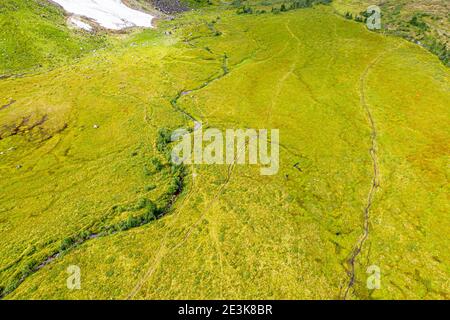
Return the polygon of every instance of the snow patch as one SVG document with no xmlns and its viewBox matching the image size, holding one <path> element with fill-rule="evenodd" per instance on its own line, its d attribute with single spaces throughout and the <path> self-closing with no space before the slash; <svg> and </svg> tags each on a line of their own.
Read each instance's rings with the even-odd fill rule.
<svg viewBox="0 0 450 320">
<path fill-rule="evenodd" d="M 93 27 L 88 24 L 73 16 L 69 18 L 69 23 L 70 23 L 77 28 L 82 29 L 88 31 L 92 31 Z"/>
<path fill-rule="evenodd" d="M 136 10 L 132 9 L 123 4 L 121 0 L 54 0 L 52 1 L 63 7 L 69 13 L 88 18 L 93 20 L 106 29 L 118 30 L 131 27 L 152 27 L 152 21 L 154 17 L 152 15 Z M 87 24 L 77 19 L 77 26 L 81 27 L 81 23 L 86 26 Z"/>
</svg>

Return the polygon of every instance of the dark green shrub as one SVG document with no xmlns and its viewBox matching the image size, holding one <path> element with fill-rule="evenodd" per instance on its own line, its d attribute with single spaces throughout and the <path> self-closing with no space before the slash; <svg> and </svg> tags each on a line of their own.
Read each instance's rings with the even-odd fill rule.
<svg viewBox="0 0 450 320">
<path fill-rule="evenodd" d="M 139 226 L 141 222 L 139 218 L 137 217 L 129 217 L 126 222 L 125 224 L 125 228 L 122 230 L 126 230 Z"/>
<path fill-rule="evenodd" d="M 163 165 L 159 159 L 156 157 L 152 157 L 150 161 L 155 171 L 159 172 L 160 171 L 163 169 Z"/>
<path fill-rule="evenodd" d="M 7 294 L 15 290 L 19 285 L 21 283 L 20 276 L 17 276 L 12 282 L 8 284 L 6 288 L 4 290 L 3 294 Z"/>
<path fill-rule="evenodd" d="M 171 141 L 171 131 L 166 128 L 162 128 L 158 130 L 156 145 L 158 151 L 162 152 L 166 151 L 168 145 Z"/>
<path fill-rule="evenodd" d="M 420 16 L 417 14 L 415 14 L 412 18 L 409 23 L 414 26 L 417 27 L 423 31 L 427 31 L 429 28 L 427 24 L 423 21 L 422 22 L 421 16 Z"/>
<path fill-rule="evenodd" d="M 26 277 L 32 273 L 33 273 L 34 269 L 35 269 L 36 263 L 35 261 L 30 261 L 25 264 L 26 265 L 22 268 L 21 275 L 22 273 L 22 278 Z"/>
<path fill-rule="evenodd" d="M 139 210 L 147 207 L 148 206 L 152 203 L 151 200 L 145 198 L 141 198 L 136 204 L 133 209 L 134 210 Z"/>
<path fill-rule="evenodd" d="M 75 243 L 74 239 L 72 237 L 68 237 L 63 240 L 60 246 L 60 252 L 62 252 L 68 249 L 74 245 Z"/>
</svg>

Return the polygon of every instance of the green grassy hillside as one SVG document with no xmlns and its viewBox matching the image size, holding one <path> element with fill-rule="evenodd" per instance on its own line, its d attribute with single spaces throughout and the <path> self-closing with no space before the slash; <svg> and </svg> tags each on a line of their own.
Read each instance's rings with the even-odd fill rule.
<svg viewBox="0 0 450 320">
<path fill-rule="evenodd" d="M 355 0 L 333 0 L 333 6 L 342 14 L 351 14 L 353 18 L 360 19 L 369 6 L 374 5 L 380 6 L 382 16 L 383 32 L 385 32 L 411 40 L 426 48 L 435 54 L 448 66 L 450 66 L 450 18 L 449 14 L 450 10 L 450 4 L 448 1 L 436 0 L 399 0 L 377 1 Z"/>
<path fill-rule="evenodd" d="M 34 1 L 8 0 L 0 3 L 0 76 L 26 72 L 44 67 L 45 68 L 52 67 L 70 61 L 107 44 L 107 40 L 102 36 L 95 36 L 82 32 L 71 31 L 67 28 L 63 12 L 58 8 L 45 0 Z"/>
<path fill-rule="evenodd" d="M 76 62 L 44 73 L 0 81 L 0 261 L 0 289 L 5 299 L 330 299 L 342 298 L 355 299 L 448 299 L 449 285 L 449 228 L 448 170 L 450 133 L 447 123 L 450 115 L 450 72 L 432 53 L 402 39 L 368 31 L 362 24 L 341 18 L 328 5 L 273 13 L 238 14 L 236 8 L 206 7 L 159 24 L 158 29 L 126 34 L 110 49 L 92 53 Z M 260 176 L 258 165 L 196 165 L 177 167 L 167 162 L 167 131 L 193 125 L 185 112 L 213 128 L 280 128 L 280 170 L 276 176 Z M 82 275 L 81 291 L 66 289 L 67 268 L 71 265 L 80 266 Z M 374 265 L 381 269 L 381 289 L 367 289 L 367 267 Z"/>
</svg>

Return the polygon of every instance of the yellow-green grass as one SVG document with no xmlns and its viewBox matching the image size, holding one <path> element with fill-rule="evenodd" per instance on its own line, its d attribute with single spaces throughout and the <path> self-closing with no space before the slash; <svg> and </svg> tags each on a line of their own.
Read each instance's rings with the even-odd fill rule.
<svg viewBox="0 0 450 320">
<path fill-rule="evenodd" d="M 58 69 L 52 72 L 16 80 L 2 80 L 2 105 L 15 101 L 1 112 L 1 168 L 2 211 L 1 282 L 5 289 L 20 274 L 59 248 L 61 241 L 83 230 L 95 229 L 115 219 L 112 208 L 117 205 L 131 205 L 145 196 L 155 200 L 164 189 L 168 174 L 155 172 L 150 161 L 155 155 L 154 144 L 157 129 L 183 119 L 166 105 L 169 96 L 181 88 L 182 82 L 172 82 L 173 78 L 195 81 L 196 75 L 188 72 L 189 64 L 180 65 L 174 70 L 171 63 L 172 59 L 189 61 L 191 52 L 181 58 L 176 48 L 168 49 L 162 40 L 139 43 L 140 47 L 125 51 L 117 58 L 111 53 L 98 53 L 77 66 Z M 40 127 L 29 130 L 44 117 L 48 120 Z M 145 189 L 150 185 L 157 185 L 156 189 L 149 192 Z M 17 135 L 12 135 L 12 127 L 19 127 Z M 168 65 L 162 69 L 162 61 Z M 207 62 L 202 67 L 208 69 Z M 149 50 L 144 47 L 158 48 Z"/>
<path fill-rule="evenodd" d="M 352 0 L 334 0 L 332 4 L 336 11 L 343 15 L 350 14 L 355 18 L 361 18 L 362 13 L 366 12 L 369 6 L 377 5 L 380 7 L 382 16 L 382 32 L 386 32 L 415 41 L 435 54 L 448 66 L 450 66 L 450 54 L 449 50 L 450 28 L 450 22 L 449 17 L 450 5 L 448 1 L 442 0 L 390 0 L 386 1 Z"/>
<path fill-rule="evenodd" d="M 348 12 L 354 15 L 359 15 L 372 5 L 377 5 L 381 8 L 385 26 L 388 28 L 393 28 L 401 26 L 405 28 L 414 15 L 421 14 L 421 18 L 429 25 L 430 29 L 428 31 L 438 38 L 448 43 L 448 36 L 450 31 L 450 27 L 448 17 L 449 6 L 448 2 L 441 0 L 400 0 L 379 1 L 357 0 L 333 0 L 332 6 L 342 14 Z M 414 28 L 410 24 L 408 28 Z"/>
<path fill-rule="evenodd" d="M 105 34 L 91 34 L 83 31 L 69 30 L 66 24 L 66 18 L 62 10 L 47 0 L 7 0 L 0 3 L 0 76 L 27 73 L 33 71 L 51 68 L 71 61 L 108 45 L 109 41 Z"/>
<path fill-rule="evenodd" d="M 85 228 L 124 218 L 110 215 L 112 205 L 132 203 L 143 197 L 157 199 L 168 179 L 168 174 L 145 175 L 144 168 L 157 153 L 153 146 L 158 128 L 191 125 L 169 102 L 181 91 L 193 89 L 216 77 L 208 86 L 183 96 L 177 104 L 212 128 L 280 128 L 280 172 L 274 176 L 260 176 L 258 166 L 191 166 L 185 190 L 168 215 L 145 226 L 87 241 L 27 277 L 7 298 L 59 299 L 98 298 L 152 299 L 157 298 L 308 298 L 341 298 L 350 280 L 348 258 L 363 231 L 363 214 L 374 173 L 370 153 L 372 131 L 362 100 L 362 94 L 374 119 L 377 132 L 377 153 L 381 180 L 370 213 L 369 237 L 356 261 L 356 283 L 347 298 L 449 298 L 449 239 L 448 162 L 449 72 L 433 55 L 407 42 L 367 31 L 363 25 L 335 16 L 328 7 L 290 11 L 289 13 L 239 16 L 233 11 L 202 10 L 161 26 L 162 30 L 133 35 L 113 52 L 104 51 L 71 67 L 61 68 L 45 74 L 0 82 L 1 105 L 17 101 L 0 112 L 1 123 L 13 123 L 30 114 L 35 119 L 49 113 L 49 120 L 42 126 L 49 132 L 38 135 L 37 130 L 0 140 L 1 150 L 17 147 L 1 157 L 2 234 L 0 283 L 7 286 L 29 261 L 51 255 L 63 239 Z M 78 265 L 82 273 L 82 290 L 66 289 L 67 266 Z M 381 290 L 366 289 L 366 267 L 377 264 L 381 270 Z M 228 73 L 220 78 L 224 54 L 228 57 Z M 153 183 L 159 187 L 148 195 L 144 188 Z M 174 36 L 162 36 L 163 29 L 173 30 Z"/>
</svg>

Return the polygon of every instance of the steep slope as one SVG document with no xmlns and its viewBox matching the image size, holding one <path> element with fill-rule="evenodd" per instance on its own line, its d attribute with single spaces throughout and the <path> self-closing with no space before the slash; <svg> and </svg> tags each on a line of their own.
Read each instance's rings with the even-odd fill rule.
<svg viewBox="0 0 450 320">
<path fill-rule="evenodd" d="M 450 6 L 450 2 L 443 0 L 399 0 L 377 1 L 355 0 L 333 0 L 333 6 L 342 14 L 351 14 L 353 18 L 360 19 L 364 14 L 369 6 L 374 5 L 378 5 L 382 12 L 382 16 L 383 32 L 387 32 L 394 35 L 400 36 L 413 41 L 428 49 L 435 54 L 448 66 L 450 66 L 450 22 L 449 18 Z"/>
<path fill-rule="evenodd" d="M 0 75 L 7 75 L 27 72 L 41 68 L 47 68 L 62 64 L 84 55 L 98 48 L 106 46 L 108 42 L 104 36 L 68 30 L 63 12 L 57 7 L 45 0 L 34 0 L 30 1 L 18 0 L 7 0 L 0 3 Z"/>
</svg>

